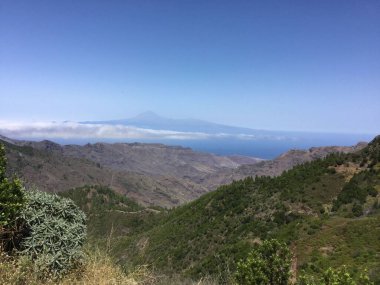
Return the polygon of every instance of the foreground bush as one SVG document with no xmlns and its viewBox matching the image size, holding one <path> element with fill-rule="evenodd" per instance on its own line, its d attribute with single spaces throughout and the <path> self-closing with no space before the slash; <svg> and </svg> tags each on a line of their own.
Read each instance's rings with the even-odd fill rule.
<svg viewBox="0 0 380 285">
<path fill-rule="evenodd" d="M 289 284 L 291 261 L 291 256 L 290 251 L 286 245 L 274 239 L 268 240 L 257 246 L 251 251 L 246 259 L 239 262 L 237 266 L 237 271 L 235 277 L 238 285 L 285 285 Z"/>
<path fill-rule="evenodd" d="M 6 161 L 4 145 L 0 144 L 0 230 L 6 228 L 10 223 L 14 222 L 17 215 L 23 206 L 25 201 L 23 188 L 18 178 L 10 179 L 6 178 Z"/>
<path fill-rule="evenodd" d="M 25 198 L 24 189 L 19 179 L 16 178 L 10 179 L 6 177 L 6 163 L 7 165 L 4 146 L 0 143 L 0 248 L 9 252 L 17 245 L 22 237 L 20 230 L 20 224 L 18 218 L 19 213 L 25 204 Z"/>
<path fill-rule="evenodd" d="M 374 283 L 370 281 L 368 276 L 366 272 L 362 273 L 356 281 L 347 270 L 344 266 L 342 269 L 334 269 L 330 268 L 323 273 L 322 277 L 318 278 L 313 277 L 309 276 L 301 276 L 299 279 L 298 285 L 373 285 Z"/>
<path fill-rule="evenodd" d="M 58 196 L 34 190 L 26 192 L 26 204 L 20 213 L 20 217 L 25 223 L 24 227 L 27 229 L 27 236 L 23 238 L 21 245 L 22 253 L 32 259 L 35 267 L 41 273 L 49 272 L 58 277 L 82 263 L 83 256 L 82 247 L 86 238 L 85 214 L 70 200 Z"/>
</svg>

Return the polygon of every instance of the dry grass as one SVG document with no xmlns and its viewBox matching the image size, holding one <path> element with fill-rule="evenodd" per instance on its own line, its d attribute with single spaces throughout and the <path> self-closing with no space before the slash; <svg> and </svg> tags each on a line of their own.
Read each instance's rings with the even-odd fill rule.
<svg viewBox="0 0 380 285">
<path fill-rule="evenodd" d="M 3 253 L 0 253 L 0 284 L 19 285 L 34 285 L 41 284 L 50 285 L 54 284 L 65 285 L 88 285 L 92 284 L 103 285 L 117 285 L 121 284 L 130 285 L 135 285 L 139 284 L 134 278 L 134 276 L 126 276 L 119 267 L 114 264 L 111 259 L 98 251 L 94 251 L 87 255 L 87 259 L 85 264 L 82 268 L 78 269 L 58 280 L 49 275 L 41 276 L 31 262 L 27 259 L 23 257 L 10 257 Z M 136 277 L 143 274 L 135 272 Z"/>
<path fill-rule="evenodd" d="M 64 276 L 59 280 L 48 274 L 42 276 L 38 272 L 38 270 L 31 261 L 24 257 L 20 256 L 9 256 L 0 250 L 0 284 L 15 285 L 51 285 L 55 284 L 60 285 L 165 285 L 215 285 L 219 282 L 209 278 L 203 278 L 197 281 L 189 280 L 185 280 L 179 277 L 170 277 L 152 273 L 145 265 L 137 268 L 131 273 L 127 275 L 123 272 L 119 266 L 115 265 L 109 257 L 99 250 L 88 251 L 86 261 L 84 266 Z"/>
</svg>

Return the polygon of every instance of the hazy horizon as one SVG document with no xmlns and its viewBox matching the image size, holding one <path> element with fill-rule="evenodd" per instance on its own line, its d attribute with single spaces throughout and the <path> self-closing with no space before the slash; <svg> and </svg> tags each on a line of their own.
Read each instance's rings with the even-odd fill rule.
<svg viewBox="0 0 380 285">
<path fill-rule="evenodd" d="M 143 117 L 147 114 L 154 116 L 157 116 L 157 118 L 174 121 L 178 122 L 178 123 L 182 122 L 191 121 L 198 122 L 196 121 L 229 127 L 245 129 L 250 130 L 255 130 L 272 132 L 297 133 L 324 134 L 338 134 L 347 135 L 354 134 L 371 135 L 376 136 L 374 135 L 380 134 L 380 132 L 367 132 L 358 130 L 354 130 L 350 132 L 344 131 L 331 131 L 311 130 L 307 130 L 288 129 L 284 130 L 280 129 L 272 129 L 256 128 L 248 127 L 240 125 L 236 125 L 211 121 L 206 120 L 195 117 L 178 117 L 174 118 L 163 115 L 150 110 L 146 110 L 146 111 L 129 116 L 120 117 L 104 118 L 100 118 L 93 120 L 86 120 L 84 119 L 79 121 L 67 120 L 22 120 L 18 119 L 12 120 L 0 120 L 0 133 L 3 128 L 10 127 L 11 130 L 13 126 L 18 127 L 29 126 L 33 126 L 40 127 L 45 125 L 56 124 L 58 125 L 71 123 L 75 124 L 79 124 L 86 123 L 86 124 L 97 123 L 95 124 L 101 123 L 106 125 L 110 122 L 114 122 L 121 121 Z M 169 129 L 161 129 L 164 130 L 171 130 Z"/>
<path fill-rule="evenodd" d="M 146 143 L 160 143 L 172 146 L 189 147 L 197 151 L 208 152 L 220 155 L 240 155 L 271 159 L 291 149 L 307 149 L 311 147 L 330 146 L 350 146 L 355 145 L 359 142 L 368 142 L 374 138 L 375 134 L 354 133 L 350 134 L 340 133 L 330 133 L 259 130 L 227 126 L 197 120 L 181 119 L 177 120 L 163 117 L 149 111 L 129 119 L 111 121 L 89 122 L 48 122 L 26 123 L 0 123 L 0 134 L 13 139 L 29 140 L 38 141 L 47 139 L 62 144 L 81 144 L 104 142 L 109 143 L 133 143 L 137 142 Z"/>
</svg>

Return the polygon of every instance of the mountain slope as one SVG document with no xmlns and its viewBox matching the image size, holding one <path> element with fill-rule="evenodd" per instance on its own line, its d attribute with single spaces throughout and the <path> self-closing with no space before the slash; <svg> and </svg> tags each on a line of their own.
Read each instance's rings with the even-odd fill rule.
<svg viewBox="0 0 380 285">
<path fill-rule="evenodd" d="M 103 143 L 96 143 L 83 146 L 70 145 L 63 147 L 63 151 L 64 155 L 90 159 L 112 169 L 131 171 L 155 175 L 171 175 L 179 177 L 197 177 L 206 173 L 213 173 L 222 168 L 235 168 L 241 165 L 226 157 L 218 156 L 206 153 L 195 152 L 188 148 L 169 146 L 158 144 L 150 144 L 134 143 L 130 144 L 122 143 L 109 144 Z"/>
<path fill-rule="evenodd" d="M 55 192 L 65 191 L 69 189 L 86 185 L 104 185 L 135 200 L 144 205 L 157 205 L 165 207 L 172 207 L 193 200 L 210 191 L 214 190 L 219 186 L 248 176 L 265 175 L 277 175 L 290 168 L 296 164 L 314 159 L 335 151 L 343 151 L 347 152 L 355 150 L 359 147 L 331 147 L 317 148 L 307 151 L 292 151 L 272 161 L 264 161 L 254 158 L 242 156 L 223 157 L 201 152 L 195 152 L 188 148 L 166 146 L 159 144 L 124 144 L 120 143 L 112 144 L 103 143 L 89 144 L 83 146 L 75 145 L 67 145 L 63 146 L 49 141 L 34 142 L 30 141 L 19 141 L 1 137 L 0 140 L 7 145 L 8 157 L 11 169 L 22 177 L 27 184 L 34 184 L 44 191 Z"/>
<path fill-rule="evenodd" d="M 254 180 L 249 178 L 221 187 L 216 191 L 207 194 L 195 201 L 175 209 L 162 217 L 160 223 L 149 230 L 135 236 L 120 238 L 115 241 L 113 252 L 119 259 L 121 263 L 147 263 L 167 272 L 180 272 L 193 276 L 212 274 L 223 276 L 228 269 L 233 270 L 235 262 L 241 257 L 245 255 L 254 243 L 267 238 L 276 237 L 290 244 L 296 256 L 297 268 L 318 273 L 329 264 L 336 266 L 346 264 L 358 270 L 368 267 L 372 279 L 380 281 L 380 240 L 376 238 L 380 233 L 379 221 L 380 161 L 380 136 L 359 152 L 347 154 L 332 154 L 323 159 L 319 159 L 299 165 L 277 177 L 259 177 Z M 366 234 L 360 235 L 361 230 L 367 230 Z M 359 213 L 357 207 L 363 209 Z"/>
<path fill-rule="evenodd" d="M 170 207 L 180 204 L 198 197 L 207 190 L 197 186 L 190 182 L 173 177 L 159 176 L 152 176 L 139 173 L 124 171 L 120 171 L 105 167 L 99 163 L 83 158 L 79 158 L 71 156 L 66 156 L 61 153 L 61 146 L 48 141 L 42 142 L 38 148 L 27 145 L 21 145 L 15 144 L 9 140 L 0 140 L 0 143 L 5 143 L 10 173 L 16 173 L 23 180 L 26 185 L 32 186 L 36 186 L 41 190 L 49 192 L 57 192 L 66 191 L 72 188 L 88 185 L 100 185 L 107 186 L 119 193 L 122 193 L 144 205 L 151 205 L 153 204 L 165 207 Z M 43 143 L 44 147 L 40 147 Z"/>
<path fill-rule="evenodd" d="M 166 146 L 159 144 L 108 144 L 104 143 L 88 144 L 84 146 L 74 145 L 63 146 L 46 140 L 41 142 L 19 141 L 1 137 L 0 141 L 6 145 L 7 153 L 11 171 L 21 176 L 27 184 L 38 186 L 41 190 L 52 192 L 58 192 L 86 185 L 101 185 L 108 186 L 118 192 L 126 195 L 145 205 L 157 205 L 165 207 L 171 207 L 195 199 L 210 190 L 202 185 L 202 176 L 217 172 L 222 169 L 235 168 L 243 163 L 260 161 L 253 158 L 246 157 L 232 158 L 218 156 L 206 153 L 195 152 L 188 148 Z"/>
<path fill-rule="evenodd" d="M 164 210 L 159 208 L 155 209 L 147 207 L 143 207 L 125 196 L 114 192 L 110 188 L 102 186 L 84 186 L 59 193 L 59 195 L 72 199 L 85 212 L 88 219 L 87 226 L 88 235 L 93 243 L 99 242 L 99 238 L 103 237 L 127 235 L 132 232 L 135 233 L 143 231 L 146 228 L 153 225 L 157 215 L 156 214 Z"/>
<path fill-rule="evenodd" d="M 358 151 L 364 148 L 368 143 L 361 142 L 354 146 L 350 147 L 339 146 L 321 147 L 314 147 L 307 150 L 289 150 L 273 160 L 266 160 L 253 164 L 244 164 L 235 169 L 229 170 L 222 170 L 215 174 L 210 174 L 204 177 L 204 184 L 210 189 L 215 188 L 221 185 L 230 183 L 235 180 L 243 179 L 249 176 L 255 177 L 256 176 L 278 176 L 284 171 L 288 170 L 297 165 L 317 159 L 323 158 L 332 153 L 340 152 L 345 153 L 349 153 Z"/>
</svg>

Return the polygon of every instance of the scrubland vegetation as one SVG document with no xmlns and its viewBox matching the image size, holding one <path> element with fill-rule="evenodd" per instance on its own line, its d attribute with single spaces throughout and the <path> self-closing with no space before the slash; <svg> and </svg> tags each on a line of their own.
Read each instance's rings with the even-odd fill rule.
<svg viewBox="0 0 380 285">
<path fill-rule="evenodd" d="M 363 151 L 350 154 L 337 153 L 314 161 L 297 166 L 278 177 L 257 177 L 236 181 L 185 205 L 169 210 L 155 207 L 145 208 L 105 187 L 99 186 L 88 186 L 67 191 L 58 196 L 24 189 L 20 180 L 5 177 L 6 164 L 2 147 L 0 155 L 0 235 L 1 241 L 0 284 L 39 284 L 43 282 L 49 284 L 133 284 L 245 284 L 359 285 L 380 284 L 380 209 L 379 205 L 380 175 L 380 137 L 376 137 Z"/>
</svg>

